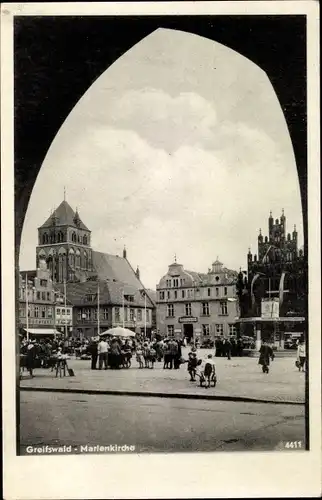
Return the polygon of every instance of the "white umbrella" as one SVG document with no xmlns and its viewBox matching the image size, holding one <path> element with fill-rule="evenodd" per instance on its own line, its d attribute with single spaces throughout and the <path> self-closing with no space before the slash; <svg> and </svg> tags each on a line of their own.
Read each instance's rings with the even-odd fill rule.
<svg viewBox="0 0 322 500">
<path fill-rule="evenodd" d="M 134 337 L 136 333 L 126 328 L 120 327 L 115 327 L 100 333 L 100 336 L 111 335 L 115 337 Z"/>
</svg>

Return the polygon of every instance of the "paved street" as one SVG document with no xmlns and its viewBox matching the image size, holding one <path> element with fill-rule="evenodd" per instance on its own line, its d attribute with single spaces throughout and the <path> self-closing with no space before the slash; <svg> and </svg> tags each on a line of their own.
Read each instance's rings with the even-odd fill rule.
<svg viewBox="0 0 322 500">
<path fill-rule="evenodd" d="M 21 383 L 21 388 L 28 387 L 66 389 L 141 392 L 150 392 L 168 394 L 210 395 L 236 397 L 244 397 L 262 400 L 305 403 L 305 373 L 299 373 L 294 364 L 295 357 L 275 358 L 268 375 L 263 374 L 256 358 L 240 357 L 233 358 L 229 361 L 225 358 L 216 358 L 218 382 L 216 387 L 207 389 L 199 387 L 197 383 L 190 382 L 185 364 L 178 370 L 163 370 L 162 363 L 156 363 L 155 369 L 139 369 L 134 357 L 132 359 L 132 365 L 130 369 L 100 371 L 90 370 L 90 361 L 84 361 L 72 359 L 68 362 L 75 372 L 75 377 L 55 378 L 55 374 L 49 370 L 35 370 L 35 378 L 30 380 L 25 371 L 25 376 Z M 208 350 L 199 350 L 199 356 L 205 356 Z M 182 355 L 187 356 L 187 349 Z"/>
<path fill-rule="evenodd" d="M 271 404 L 149 398 L 97 395 L 84 395 L 32 392 L 21 392 L 21 453 L 26 454 L 26 446 L 63 445 L 72 446 L 72 453 L 81 453 L 81 445 L 95 445 L 124 444 L 137 446 L 135 452 L 154 451 L 162 452 L 169 451 L 210 451 L 277 450 L 285 449 L 286 441 L 301 441 L 304 450 L 304 406 L 277 405 Z"/>
</svg>

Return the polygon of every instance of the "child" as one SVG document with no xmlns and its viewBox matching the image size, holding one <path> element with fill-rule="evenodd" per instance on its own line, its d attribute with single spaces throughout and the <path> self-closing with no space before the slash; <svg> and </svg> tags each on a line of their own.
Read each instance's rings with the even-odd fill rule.
<svg viewBox="0 0 322 500">
<path fill-rule="evenodd" d="M 139 368 L 143 368 L 144 365 L 143 360 L 143 352 L 142 348 L 140 344 L 138 344 L 136 350 L 136 359 L 139 364 Z"/>
<path fill-rule="evenodd" d="M 188 367 L 187 365 L 188 372 L 190 375 L 190 381 L 195 381 L 196 372 L 197 366 L 197 362 L 198 362 L 196 353 L 194 347 L 190 353 L 189 351 L 188 358 Z"/>
</svg>

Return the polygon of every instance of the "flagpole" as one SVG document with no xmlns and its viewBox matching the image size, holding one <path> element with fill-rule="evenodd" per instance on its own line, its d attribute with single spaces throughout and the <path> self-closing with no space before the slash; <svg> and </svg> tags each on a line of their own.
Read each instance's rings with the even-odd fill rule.
<svg viewBox="0 0 322 500">
<path fill-rule="evenodd" d="M 147 325 L 146 322 L 147 324 L 146 318 L 147 320 L 146 315 L 147 310 L 146 305 L 146 294 L 144 291 L 145 303 L 145 328 L 144 326 L 145 337 L 146 339 L 146 329 Z"/>
<path fill-rule="evenodd" d="M 98 320 L 97 323 L 98 337 L 100 333 L 100 291 L 99 282 L 98 284 L 98 303 L 97 316 Z"/>
<path fill-rule="evenodd" d="M 67 305 L 66 294 L 66 280 L 64 280 L 64 301 L 65 313 L 65 317 L 66 315 L 66 309 Z M 67 339 L 67 321 L 65 318 L 65 339 Z"/>
<path fill-rule="evenodd" d="M 26 280 L 26 331 L 27 335 L 26 336 L 28 342 L 29 340 L 29 319 L 28 314 L 29 310 L 28 297 L 28 276 L 26 272 L 25 282 Z"/>
<path fill-rule="evenodd" d="M 123 329 L 125 326 L 125 311 L 124 296 L 124 288 L 122 291 L 122 303 L 123 315 L 122 313 L 123 319 Z"/>
</svg>

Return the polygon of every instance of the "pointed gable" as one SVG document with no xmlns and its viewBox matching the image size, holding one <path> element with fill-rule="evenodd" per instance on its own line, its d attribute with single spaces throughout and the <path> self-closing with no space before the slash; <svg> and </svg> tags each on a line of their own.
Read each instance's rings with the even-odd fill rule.
<svg viewBox="0 0 322 500">
<path fill-rule="evenodd" d="M 77 227 L 84 230 L 89 231 L 89 230 L 81 220 L 78 214 L 78 225 L 76 225 L 75 218 L 76 214 L 67 202 L 68 201 L 64 200 L 49 218 L 45 222 L 39 229 L 53 226 L 54 219 L 57 226 L 66 226 Z"/>
</svg>

